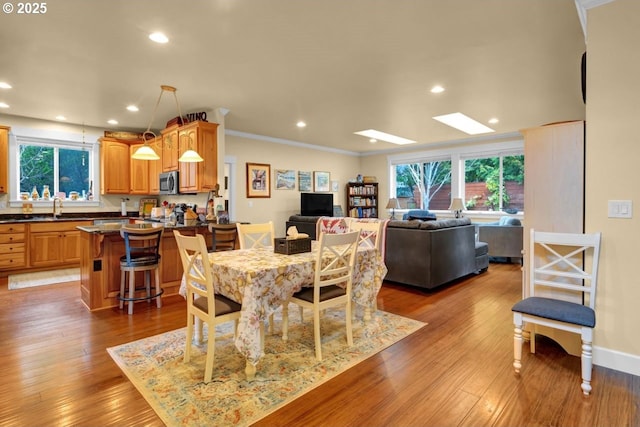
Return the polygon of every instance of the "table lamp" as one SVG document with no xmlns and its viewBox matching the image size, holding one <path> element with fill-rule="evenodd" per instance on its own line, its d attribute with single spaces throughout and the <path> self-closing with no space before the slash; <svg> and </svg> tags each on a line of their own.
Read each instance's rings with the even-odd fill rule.
<svg viewBox="0 0 640 427">
<path fill-rule="evenodd" d="M 390 198 L 386 206 L 386 209 L 391 209 L 391 214 L 390 219 L 395 220 L 395 209 L 399 209 L 400 207 L 398 200 L 395 198 Z"/>
<path fill-rule="evenodd" d="M 462 216 L 462 211 L 464 210 L 464 206 L 463 202 L 461 198 L 453 198 L 450 205 L 449 210 L 451 210 L 454 214 L 456 219 L 457 218 L 461 218 Z"/>
</svg>

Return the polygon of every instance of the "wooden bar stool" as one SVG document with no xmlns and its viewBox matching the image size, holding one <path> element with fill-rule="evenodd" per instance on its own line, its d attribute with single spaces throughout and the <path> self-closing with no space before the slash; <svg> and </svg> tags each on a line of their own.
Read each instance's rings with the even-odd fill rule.
<svg viewBox="0 0 640 427">
<path fill-rule="evenodd" d="M 159 264 L 160 260 L 159 247 L 164 227 L 150 227 L 146 224 L 137 224 L 135 225 L 126 225 L 121 228 L 120 233 L 124 240 L 126 253 L 120 258 L 121 280 L 120 292 L 117 297 L 120 302 L 119 307 L 123 309 L 124 301 L 128 302 L 128 314 L 133 314 L 133 305 L 136 301 L 156 299 L 157 307 L 162 308 L 161 296 L 164 291 L 160 286 L 159 271 Z M 144 287 L 136 287 L 135 274 L 138 270 L 144 272 Z M 152 269 L 155 273 L 155 291 L 152 295 L 150 283 Z M 128 294 L 125 294 L 126 278 L 127 273 L 129 274 L 128 281 Z M 136 296 L 136 292 L 146 290 L 146 296 Z"/>
</svg>

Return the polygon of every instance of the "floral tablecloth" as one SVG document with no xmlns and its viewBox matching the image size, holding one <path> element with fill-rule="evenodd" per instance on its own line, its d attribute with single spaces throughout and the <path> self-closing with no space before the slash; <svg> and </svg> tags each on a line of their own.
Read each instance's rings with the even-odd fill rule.
<svg viewBox="0 0 640 427">
<path fill-rule="evenodd" d="M 208 257 L 212 265 L 216 293 L 221 294 L 242 304 L 242 311 L 235 343 L 238 350 L 246 357 L 248 362 L 256 365 L 263 354 L 260 329 L 261 322 L 267 321 L 269 315 L 278 309 L 292 294 L 313 283 L 317 242 L 313 241 L 312 252 L 290 255 L 274 253 L 273 248 L 245 249 L 209 253 Z M 352 300 L 356 303 L 369 308 L 374 304 L 387 270 L 382 257 L 377 250 L 361 248 L 357 252 L 353 283 Z M 181 295 L 186 296 L 184 278 L 180 290 Z"/>
</svg>

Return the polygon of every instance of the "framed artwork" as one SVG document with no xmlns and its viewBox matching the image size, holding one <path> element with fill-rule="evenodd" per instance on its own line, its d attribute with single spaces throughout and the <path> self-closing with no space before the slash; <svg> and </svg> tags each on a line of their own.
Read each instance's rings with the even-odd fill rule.
<svg viewBox="0 0 640 427">
<path fill-rule="evenodd" d="M 250 163 L 246 163 L 246 178 L 247 198 L 270 198 L 270 164 Z"/>
<path fill-rule="evenodd" d="M 283 170 L 275 169 L 275 190 L 295 190 L 295 170 Z"/>
<path fill-rule="evenodd" d="M 314 192 L 326 192 L 330 191 L 330 172 L 314 171 Z"/>
<path fill-rule="evenodd" d="M 312 177 L 311 172 L 307 171 L 299 171 L 298 174 L 298 183 L 299 191 L 312 191 Z"/>
<path fill-rule="evenodd" d="M 157 205 L 157 199 L 150 199 L 144 198 L 140 200 L 140 205 L 141 209 L 140 210 L 144 216 L 150 216 L 151 214 L 152 208 L 156 207 Z"/>
</svg>

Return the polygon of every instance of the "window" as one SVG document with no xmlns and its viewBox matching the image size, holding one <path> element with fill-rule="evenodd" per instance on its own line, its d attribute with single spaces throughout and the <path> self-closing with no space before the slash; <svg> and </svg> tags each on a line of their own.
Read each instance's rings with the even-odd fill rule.
<svg viewBox="0 0 640 427">
<path fill-rule="evenodd" d="M 497 212 L 520 213 L 524 212 L 524 142 L 518 134 L 516 139 L 508 141 L 483 143 L 389 156 L 390 176 L 390 197 L 396 197 L 403 209 L 422 209 L 448 211 L 452 198 L 463 198 L 467 211 L 482 212 Z"/>
<path fill-rule="evenodd" d="M 43 196 L 43 189 L 48 186 L 51 198 L 59 194 L 64 198 L 71 198 L 71 192 L 77 192 L 78 200 L 90 200 L 93 195 L 93 162 L 94 154 L 93 149 L 90 145 L 48 140 L 38 140 L 34 138 L 24 138 L 18 137 L 17 152 L 17 194 L 28 193 L 28 200 L 41 200 Z M 33 199 L 35 195 L 34 188 L 38 193 L 37 198 Z"/>
<path fill-rule="evenodd" d="M 396 197 L 399 200 L 401 208 L 434 210 L 447 209 L 450 203 L 451 185 L 451 160 L 443 160 L 420 163 L 400 164 L 395 165 L 396 189 Z"/>
<path fill-rule="evenodd" d="M 524 154 L 464 159 L 464 190 L 463 199 L 465 203 L 466 210 L 487 211 L 505 211 L 509 213 L 515 213 L 524 211 Z"/>
</svg>

